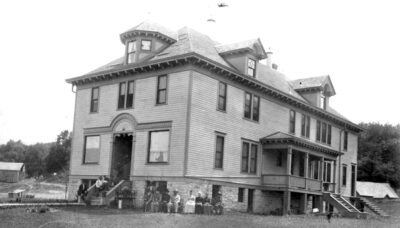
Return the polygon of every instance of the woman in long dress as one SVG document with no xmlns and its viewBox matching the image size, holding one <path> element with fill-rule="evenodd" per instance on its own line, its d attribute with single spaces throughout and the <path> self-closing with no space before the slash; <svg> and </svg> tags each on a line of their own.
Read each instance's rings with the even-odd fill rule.
<svg viewBox="0 0 400 228">
<path fill-rule="evenodd" d="M 194 213 L 195 209 L 195 197 L 192 193 L 192 191 L 190 191 L 189 196 L 190 194 L 189 198 L 186 203 L 184 209 L 184 213 Z"/>
</svg>

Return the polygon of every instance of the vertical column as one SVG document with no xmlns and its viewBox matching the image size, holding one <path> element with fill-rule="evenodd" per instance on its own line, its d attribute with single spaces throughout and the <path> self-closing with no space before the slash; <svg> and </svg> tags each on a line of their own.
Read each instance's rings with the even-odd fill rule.
<svg viewBox="0 0 400 228">
<path fill-rule="evenodd" d="M 287 168 L 286 172 L 287 176 L 287 186 L 289 189 L 290 185 L 290 180 L 292 159 L 292 148 L 290 145 L 287 150 L 287 162 L 286 167 L 287 165 L 286 169 Z"/>
<path fill-rule="evenodd" d="M 309 168 L 308 170 L 309 157 L 309 153 L 305 153 L 304 160 L 304 171 L 305 189 L 307 189 L 308 188 L 307 183 L 307 179 L 309 174 L 308 173 Z"/>
<path fill-rule="evenodd" d="M 287 215 L 290 214 L 291 202 L 291 192 L 288 190 L 287 190 L 283 192 L 283 215 Z"/>
<path fill-rule="evenodd" d="M 336 181 L 337 164 L 337 160 L 334 160 L 333 163 L 333 184 L 334 182 L 333 187 L 333 189 L 332 189 L 334 193 L 338 192 L 336 191 L 338 183 L 337 179 Z"/>
<path fill-rule="evenodd" d="M 308 195 L 309 194 L 305 193 L 301 195 L 300 202 L 300 212 L 304 214 L 307 214 L 308 213 L 307 209 L 308 203 Z"/>
<path fill-rule="evenodd" d="M 325 190 L 322 188 L 324 188 L 323 186 L 324 166 L 324 157 L 321 157 L 319 171 L 320 171 L 319 174 L 319 179 L 321 182 L 321 191 Z"/>
</svg>

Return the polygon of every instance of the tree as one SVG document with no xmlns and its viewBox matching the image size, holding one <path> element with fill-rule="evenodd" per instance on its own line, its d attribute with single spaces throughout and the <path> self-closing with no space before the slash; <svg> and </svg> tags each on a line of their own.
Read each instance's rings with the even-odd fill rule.
<svg viewBox="0 0 400 228">
<path fill-rule="evenodd" d="M 50 151 L 47 157 L 46 158 L 46 169 L 48 173 L 58 172 L 61 171 L 65 171 L 67 170 L 69 166 L 69 162 L 71 147 L 71 143 L 72 139 L 71 134 L 72 133 L 67 130 L 63 130 L 57 137 L 56 143 L 50 147 Z"/>
<path fill-rule="evenodd" d="M 358 180 L 378 182 L 387 182 L 396 188 L 400 187 L 400 125 L 395 126 L 387 124 L 383 125 L 376 123 L 361 123 L 360 126 L 366 129 L 359 137 L 358 162 Z"/>
</svg>

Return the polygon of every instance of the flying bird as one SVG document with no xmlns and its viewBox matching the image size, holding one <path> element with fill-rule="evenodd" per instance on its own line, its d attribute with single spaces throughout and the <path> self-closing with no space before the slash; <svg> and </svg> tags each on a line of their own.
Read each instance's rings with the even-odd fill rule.
<svg viewBox="0 0 400 228">
<path fill-rule="evenodd" d="M 208 22 L 217 22 L 213 19 L 211 18 L 206 21 Z"/>
<path fill-rule="evenodd" d="M 218 7 L 227 7 L 229 6 L 225 3 L 220 3 L 219 2 Z"/>
</svg>

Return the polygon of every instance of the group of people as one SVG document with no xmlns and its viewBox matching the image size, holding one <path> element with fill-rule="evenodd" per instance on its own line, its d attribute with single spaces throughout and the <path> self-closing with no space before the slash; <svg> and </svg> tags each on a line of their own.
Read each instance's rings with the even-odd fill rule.
<svg viewBox="0 0 400 228">
<path fill-rule="evenodd" d="M 113 183 L 105 176 L 99 176 L 95 183 L 95 187 L 94 192 L 96 196 L 105 196 L 106 192 L 109 190 L 110 186 Z M 79 201 L 85 201 L 86 197 L 87 197 L 89 185 L 88 187 L 83 181 L 79 186 L 78 188 L 77 195 Z"/>
<path fill-rule="evenodd" d="M 147 212 L 179 213 L 186 213 L 205 214 L 209 215 L 214 214 L 223 214 L 223 208 L 221 196 L 221 191 L 212 199 L 209 198 L 207 192 L 203 198 L 201 191 L 198 193 L 197 197 L 194 196 L 192 191 L 190 191 L 188 200 L 184 203 L 177 189 L 176 188 L 170 196 L 168 189 L 161 190 L 157 189 L 153 186 L 149 186 L 151 187 L 146 188 L 144 196 L 144 211 Z"/>
</svg>

